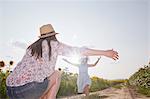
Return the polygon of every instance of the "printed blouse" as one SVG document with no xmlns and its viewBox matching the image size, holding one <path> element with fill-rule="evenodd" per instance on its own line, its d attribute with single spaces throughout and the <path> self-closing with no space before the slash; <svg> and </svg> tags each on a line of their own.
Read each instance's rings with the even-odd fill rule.
<svg viewBox="0 0 150 99">
<path fill-rule="evenodd" d="M 30 82 L 36 81 L 37 82 L 43 82 L 43 81 L 45 78 L 51 76 L 54 71 L 58 55 L 67 56 L 71 56 L 73 54 L 81 54 L 81 53 L 86 50 L 84 48 L 72 47 L 57 41 L 52 41 L 50 42 L 51 48 L 51 55 L 49 60 L 49 48 L 48 43 L 45 39 L 42 43 L 42 58 L 37 59 L 36 57 L 31 55 L 31 50 L 29 49 L 27 49 L 25 54 L 21 61 L 19 62 L 11 74 L 7 77 L 6 81 L 6 85 L 9 86 L 20 86 Z"/>
</svg>

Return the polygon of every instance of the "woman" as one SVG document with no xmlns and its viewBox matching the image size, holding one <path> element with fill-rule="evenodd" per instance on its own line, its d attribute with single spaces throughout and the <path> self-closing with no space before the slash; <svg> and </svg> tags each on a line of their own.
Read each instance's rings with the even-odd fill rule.
<svg viewBox="0 0 150 99">
<path fill-rule="evenodd" d="M 94 56 L 92 55 L 99 56 L 105 56 L 111 58 L 115 60 L 118 59 L 118 54 L 117 52 L 112 50 L 108 50 L 104 51 L 104 50 L 85 49 L 74 47 L 69 46 L 59 42 L 55 36 L 57 34 L 51 24 L 47 24 L 40 27 L 40 34 L 39 39 L 32 44 L 28 47 L 24 56 L 20 62 L 17 65 L 13 71 L 7 78 L 6 82 L 7 88 L 7 92 L 10 99 L 37 99 L 41 98 L 46 99 L 55 99 L 59 88 L 61 78 L 61 74 L 60 72 L 55 70 L 55 66 L 57 58 L 58 55 L 62 55 L 67 56 L 71 55 L 72 51 L 85 56 Z"/>
<path fill-rule="evenodd" d="M 79 74 L 77 80 L 78 94 L 82 94 L 83 93 L 87 96 L 89 96 L 89 91 L 91 83 L 91 80 L 88 74 L 88 67 L 92 67 L 96 66 L 100 59 L 99 57 L 98 60 L 93 64 L 88 64 L 88 57 L 86 56 L 82 57 L 80 60 L 80 64 L 73 63 L 65 59 L 63 59 L 64 61 L 75 66 L 78 66 L 79 70 Z"/>
</svg>

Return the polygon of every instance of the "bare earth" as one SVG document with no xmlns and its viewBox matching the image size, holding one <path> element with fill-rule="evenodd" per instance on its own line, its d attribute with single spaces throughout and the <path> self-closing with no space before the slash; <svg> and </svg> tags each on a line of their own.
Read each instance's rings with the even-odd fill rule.
<svg viewBox="0 0 150 99">
<path fill-rule="evenodd" d="M 86 97 L 82 94 L 83 95 L 68 96 L 70 97 L 57 98 L 60 99 L 150 99 L 150 97 L 146 97 L 142 95 L 135 93 L 132 89 L 124 87 L 120 88 L 122 89 L 113 88 L 109 88 L 101 91 L 90 93 L 90 97 L 88 98 L 84 98 Z"/>
</svg>

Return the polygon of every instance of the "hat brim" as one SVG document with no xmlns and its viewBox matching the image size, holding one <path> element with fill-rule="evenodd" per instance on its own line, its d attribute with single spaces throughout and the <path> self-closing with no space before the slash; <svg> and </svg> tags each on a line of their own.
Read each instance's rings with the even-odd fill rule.
<svg viewBox="0 0 150 99">
<path fill-rule="evenodd" d="M 51 34 L 47 34 L 45 35 L 39 36 L 39 38 L 43 38 L 51 36 L 58 34 L 60 33 L 49 33 Z"/>
</svg>

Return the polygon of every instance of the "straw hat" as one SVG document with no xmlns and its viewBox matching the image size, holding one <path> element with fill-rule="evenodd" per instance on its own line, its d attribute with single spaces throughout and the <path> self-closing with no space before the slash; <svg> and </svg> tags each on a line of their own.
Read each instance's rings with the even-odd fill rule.
<svg viewBox="0 0 150 99">
<path fill-rule="evenodd" d="M 51 24 L 47 24 L 40 27 L 40 34 L 39 38 L 44 38 L 50 36 L 52 36 L 60 33 L 56 33 L 54 29 Z"/>
</svg>

